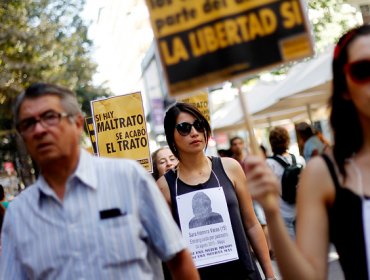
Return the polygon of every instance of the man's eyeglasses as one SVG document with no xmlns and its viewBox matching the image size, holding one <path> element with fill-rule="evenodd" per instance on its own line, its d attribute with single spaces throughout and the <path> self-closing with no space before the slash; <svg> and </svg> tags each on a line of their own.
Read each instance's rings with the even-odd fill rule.
<svg viewBox="0 0 370 280">
<path fill-rule="evenodd" d="M 64 112 L 59 113 L 54 111 L 47 111 L 41 115 L 37 118 L 28 118 L 21 121 L 17 126 L 17 130 L 18 130 L 20 134 L 25 135 L 30 134 L 35 128 L 37 123 L 40 122 L 41 125 L 45 128 L 58 125 L 60 122 L 62 118 L 70 116 L 70 115 Z"/>
<path fill-rule="evenodd" d="M 190 134 L 192 127 L 193 127 L 199 132 L 204 132 L 204 126 L 202 122 L 198 120 L 195 120 L 193 124 L 187 122 L 183 122 L 176 125 L 175 127 L 178 132 L 181 136 L 186 136 Z"/>
<path fill-rule="evenodd" d="M 345 72 L 350 76 L 351 80 L 355 82 L 360 84 L 365 83 L 370 81 L 370 59 L 363 59 L 365 60 L 361 60 L 350 63 L 347 63 L 344 68 Z"/>
</svg>

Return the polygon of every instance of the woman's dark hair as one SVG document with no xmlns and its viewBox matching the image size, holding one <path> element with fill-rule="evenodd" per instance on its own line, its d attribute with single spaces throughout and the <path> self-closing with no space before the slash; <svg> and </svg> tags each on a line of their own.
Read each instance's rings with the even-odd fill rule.
<svg viewBox="0 0 370 280">
<path fill-rule="evenodd" d="M 206 149 L 208 144 L 208 141 L 211 135 L 211 129 L 209 124 L 207 120 L 203 115 L 197 108 L 190 104 L 178 102 L 167 109 L 164 120 L 164 128 L 167 141 L 169 147 L 174 155 L 179 159 L 181 158 L 175 144 L 174 136 L 177 117 L 183 112 L 187 113 L 195 117 L 199 121 L 203 124 L 204 128 L 204 135 L 206 143 Z"/>
<path fill-rule="evenodd" d="M 276 155 L 281 155 L 287 151 L 289 147 L 290 141 L 289 133 L 288 132 L 285 128 L 281 127 L 274 127 L 270 132 L 269 136 L 269 140 L 273 154 Z"/>
<path fill-rule="evenodd" d="M 346 173 L 344 167 L 346 159 L 350 157 L 360 149 L 363 144 L 363 134 L 356 109 L 352 101 L 346 97 L 348 90 L 344 68 L 344 67 L 348 61 L 348 49 L 351 43 L 360 36 L 370 35 L 370 25 L 368 24 L 353 29 L 342 36 L 339 40 L 335 48 L 332 66 L 333 76 L 332 87 L 333 89 L 329 104 L 331 108 L 330 122 L 334 133 L 334 145 L 333 149 L 334 157 L 340 172 L 346 178 Z"/>
</svg>

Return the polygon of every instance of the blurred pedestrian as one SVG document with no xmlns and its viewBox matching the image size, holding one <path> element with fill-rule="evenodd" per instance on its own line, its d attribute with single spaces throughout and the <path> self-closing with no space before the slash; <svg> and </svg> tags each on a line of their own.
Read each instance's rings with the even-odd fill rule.
<svg viewBox="0 0 370 280">
<path fill-rule="evenodd" d="M 151 176 L 137 162 L 130 160 L 95 157 L 79 147 L 83 126 L 83 118 L 75 94 L 67 89 L 49 84 L 39 83 L 32 85 L 17 97 L 14 108 L 14 115 L 16 127 L 23 139 L 29 153 L 40 169 L 40 175 L 35 183 L 27 188 L 13 200 L 7 211 L 4 222 L 2 234 L 3 251 L 0 262 L 0 279 L 163 279 L 160 259 L 167 261 L 175 279 L 198 279 L 198 274 L 177 227 Z"/>
<path fill-rule="evenodd" d="M 244 168 L 245 163 L 244 162 L 247 156 L 247 150 L 245 146 L 244 140 L 242 137 L 238 136 L 235 136 L 231 138 L 229 142 L 230 144 L 230 151 L 234 159 L 239 162 L 243 169 L 244 171 L 245 167 Z"/>
<path fill-rule="evenodd" d="M 253 157 L 248 158 L 248 182 L 255 198 L 259 200 L 265 211 L 269 225 L 270 235 L 275 251 L 280 271 L 284 279 L 326 279 L 328 268 L 328 250 L 330 241 L 334 244 L 346 279 L 370 279 L 370 162 L 370 25 L 363 25 L 349 31 L 341 37 L 335 48 L 333 60 L 333 84 L 330 102 L 331 109 L 330 120 L 334 135 L 334 144 L 332 153 L 313 158 L 307 165 L 302 175 L 298 191 L 297 206 L 297 247 L 291 241 L 279 213 L 279 202 L 278 183 L 265 166 L 261 159 Z"/>
<path fill-rule="evenodd" d="M 203 115 L 194 107 L 185 103 L 176 103 L 167 110 L 164 121 L 164 127 L 168 145 L 174 154 L 180 160 L 176 170 L 172 169 L 163 176 L 157 182 L 171 208 L 173 214 L 176 221 L 181 228 L 184 238 L 197 249 L 191 252 L 198 267 L 202 279 L 261 279 L 256 265 L 250 252 L 249 246 L 250 242 L 262 268 L 266 278 L 274 279 L 274 274 L 268 252 L 266 241 L 261 227 L 254 213 L 244 174 L 239 164 L 233 158 L 206 157 L 205 152 L 211 132 L 209 124 Z M 193 218 L 192 209 L 198 208 L 204 209 L 204 215 L 214 212 L 221 214 L 222 218 L 217 220 L 218 224 L 206 223 L 201 228 L 189 229 L 189 221 Z M 197 194 L 202 192 L 208 196 L 207 205 L 193 205 Z"/>
<path fill-rule="evenodd" d="M 305 166 L 305 162 L 303 157 L 294 155 L 289 153 L 288 151 L 290 143 L 290 139 L 288 131 L 283 127 L 278 126 L 271 129 L 269 136 L 269 140 L 273 154 L 274 156 L 267 159 L 267 163 L 277 177 L 279 181 L 279 189 L 280 197 L 279 201 L 280 205 L 280 212 L 284 220 L 285 224 L 292 239 L 295 239 L 295 231 L 296 211 L 296 207 L 294 203 L 289 203 L 281 198 L 282 191 L 282 187 L 281 183 L 283 174 L 285 169 L 283 165 L 279 161 L 279 159 L 284 161 L 288 165 L 292 165 L 294 161 L 301 166 Z"/>
<path fill-rule="evenodd" d="M 265 146 L 261 144 L 260 147 L 261 150 L 264 157 L 267 158 L 268 156 L 268 152 Z"/>
<path fill-rule="evenodd" d="M 152 155 L 153 168 L 153 172 L 152 174 L 155 180 L 157 180 L 169 170 L 173 168 L 178 164 L 178 160 L 173 154 L 169 147 L 162 147 L 153 152 Z"/>
<path fill-rule="evenodd" d="M 314 156 L 319 155 L 323 153 L 325 148 L 325 145 L 320 139 L 314 132 L 313 128 L 308 124 L 306 122 L 302 122 L 296 125 L 296 130 L 303 145 L 303 154 L 306 161 L 308 161 Z"/>
<path fill-rule="evenodd" d="M 217 152 L 220 158 L 221 157 L 232 157 L 232 153 L 231 153 L 230 149 L 220 149 L 218 150 L 217 151 Z"/>
<path fill-rule="evenodd" d="M 232 156 L 241 166 L 245 174 L 246 170 L 246 167 L 247 149 L 246 150 L 244 139 L 239 136 L 235 136 L 230 139 L 230 151 L 232 152 L 233 156 Z M 273 257 L 273 250 L 270 243 L 267 223 L 264 211 L 257 201 L 253 200 L 253 208 L 257 218 L 262 228 L 268 245 L 270 257 Z"/>
<path fill-rule="evenodd" d="M 154 152 L 152 154 L 153 169 L 153 173 L 152 174 L 154 179 L 157 180 L 162 176 L 169 170 L 173 168 L 178 164 L 178 160 L 177 159 L 173 154 L 171 150 L 166 146 L 167 147 L 162 147 L 158 149 Z M 165 264 L 162 264 L 163 267 L 164 279 L 168 280 L 172 278 L 170 274 L 170 272 Z"/>
</svg>

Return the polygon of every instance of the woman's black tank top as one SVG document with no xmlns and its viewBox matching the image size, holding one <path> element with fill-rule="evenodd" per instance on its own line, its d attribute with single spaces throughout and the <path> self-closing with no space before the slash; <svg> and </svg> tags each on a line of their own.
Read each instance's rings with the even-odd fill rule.
<svg viewBox="0 0 370 280">
<path fill-rule="evenodd" d="M 247 239 L 243 225 L 237 196 L 233 184 L 227 176 L 222 165 L 221 159 L 217 157 L 211 157 L 213 172 L 215 173 L 224 192 L 232 226 L 234 235 L 239 258 L 238 260 L 202 268 L 199 269 L 201 279 L 261 279 L 253 257 L 251 255 L 249 243 Z M 187 193 L 204 189 L 218 187 L 218 183 L 215 175 L 211 173 L 210 178 L 204 183 L 194 186 L 186 184 L 179 179 L 177 183 L 177 195 L 181 195 Z M 176 222 L 180 227 L 175 188 L 177 175 L 176 171 L 171 170 L 165 174 L 165 176 L 170 190 L 171 198 L 171 205 L 173 216 Z"/>
<path fill-rule="evenodd" d="M 335 186 L 335 199 L 333 205 L 328 209 L 330 241 L 335 245 L 339 258 L 340 263 L 346 279 L 352 279 L 365 280 L 369 279 L 366 259 L 365 242 L 364 236 L 362 208 L 362 201 L 360 197 L 347 188 L 340 186 L 334 166 L 331 160 L 327 155 L 323 154 L 322 156 L 328 168 L 334 184 Z"/>
</svg>

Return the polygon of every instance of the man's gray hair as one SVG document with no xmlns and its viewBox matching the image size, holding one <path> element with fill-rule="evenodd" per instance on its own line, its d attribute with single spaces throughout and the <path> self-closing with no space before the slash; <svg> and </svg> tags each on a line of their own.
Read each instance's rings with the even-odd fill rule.
<svg viewBox="0 0 370 280">
<path fill-rule="evenodd" d="M 19 112 L 21 104 L 27 99 L 33 99 L 38 98 L 43 96 L 52 95 L 57 96 L 61 99 L 61 103 L 62 107 L 67 114 L 74 116 L 82 113 L 76 97 L 75 93 L 68 89 L 56 85 L 44 83 L 35 83 L 27 87 L 25 91 L 18 95 L 15 101 L 13 109 L 14 121 L 16 127 L 19 121 Z"/>
</svg>

